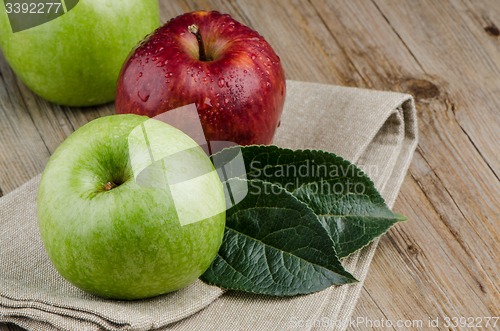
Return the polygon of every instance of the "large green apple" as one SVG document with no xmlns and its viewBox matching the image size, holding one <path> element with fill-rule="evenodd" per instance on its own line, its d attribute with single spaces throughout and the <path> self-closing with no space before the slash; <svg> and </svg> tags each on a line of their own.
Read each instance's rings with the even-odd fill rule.
<svg viewBox="0 0 500 331">
<path fill-rule="evenodd" d="M 15 72 L 28 87 L 43 98 L 59 104 L 73 106 L 87 106 L 105 103 L 114 100 L 117 79 L 122 65 L 132 48 L 147 34 L 151 32 L 159 26 L 159 9 L 158 0 L 82 0 L 71 10 L 62 16 L 44 24 L 13 34 L 4 4 L 4 0 L 0 0 L 0 43 L 6 59 Z"/>
<path fill-rule="evenodd" d="M 225 224 L 225 198 L 221 182 L 210 160 L 198 145 L 184 133 L 160 121 L 137 115 L 115 115 L 97 119 L 76 130 L 58 147 L 44 170 L 38 190 L 37 205 L 38 221 L 41 235 L 51 261 L 62 276 L 80 289 L 105 298 L 126 299 L 146 298 L 179 289 L 194 281 L 207 269 L 215 257 L 222 242 Z"/>
</svg>

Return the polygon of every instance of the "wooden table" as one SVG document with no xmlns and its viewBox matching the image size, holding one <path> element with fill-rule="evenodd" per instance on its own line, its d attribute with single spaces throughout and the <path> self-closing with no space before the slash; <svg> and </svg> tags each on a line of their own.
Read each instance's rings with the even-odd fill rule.
<svg viewBox="0 0 500 331">
<path fill-rule="evenodd" d="M 391 229 L 381 240 L 353 317 L 377 320 L 405 321 L 422 320 L 425 328 L 412 327 L 402 328 L 408 330 L 438 330 L 425 327 L 430 319 L 440 318 L 440 330 L 470 330 L 474 327 L 443 327 L 443 318 L 500 316 L 500 30 L 500 0 L 300 0 L 281 1 L 261 0 L 161 0 L 161 22 L 184 12 L 202 9 L 222 11 L 260 32 L 272 45 L 281 57 L 288 79 L 318 82 L 375 89 L 408 92 L 415 96 L 419 117 L 420 143 L 394 208 L 396 212 L 409 216 L 410 220 Z M 113 104 L 88 108 L 70 108 L 51 104 L 35 95 L 16 78 L 4 58 L 0 55 L 0 196 L 8 193 L 42 171 L 50 156 L 61 142 L 73 131 L 91 120 L 114 112 Z M 20 330 L 13 325 L 0 325 L 1 330 Z M 495 328 L 481 328 L 485 330 L 500 330 L 500 320 Z"/>
</svg>

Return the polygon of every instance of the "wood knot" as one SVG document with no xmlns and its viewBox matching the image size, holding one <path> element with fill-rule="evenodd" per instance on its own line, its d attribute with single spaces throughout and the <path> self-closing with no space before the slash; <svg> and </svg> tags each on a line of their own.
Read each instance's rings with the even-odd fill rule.
<svg viewBox="0 0 500 331">
<path fill-rule="evenodd" d="M 478 281 L 477 282 L 479 287 L 482 292 L 486 294 L 487 292 L 482 284 Z"/>
<path fill-rule="evenodd" d="M 405 83 L 406 90 L 414 96 L 416 100 L 430 99 L 438 97 L 440 93 L 439 88 L 434 84 L 430 82 L 425 80 L 413 79 L 408 79 Z"/>
<path fill-rule="evenodd" d="M 500 36 L 500 31 L 498 27 L 494 24 L 487 25 L 484 29 L 487 33 L 491 35 L 496 37 Z"/>
<path fill-rule="evenodd" d="M 421 249 L 416 245 L 414 244 L 408 244 L 407 249 L 409 253 L 413 255 L 417 255 L 421 253 Z"/>
</svg>

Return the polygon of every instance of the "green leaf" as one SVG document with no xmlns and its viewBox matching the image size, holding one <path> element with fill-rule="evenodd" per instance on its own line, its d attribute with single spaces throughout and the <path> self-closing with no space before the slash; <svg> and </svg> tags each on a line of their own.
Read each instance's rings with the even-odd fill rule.
<svg viewBox="0 0 500 331">
<path fill-rule="evenodd" d="M 272 183 L 286 189 L 290 193 L 309 206 L 315 213 L 330 235 L 339 258 L 345 257 L 365 246 L 384 233 L 396 222 L 405 221 L 407 217 L 391 212 L 369 178 L 355 165 L 332 153 L 312 150 L 294 150 L 280 148 L 276 146 L 248 146 L 241 149 L 244 161 L 247 170 L 246 175 L 249 180 L 258 180 Z M 237 148 L 228 148 L 215 155 L 219 161 L 227 162 L 235 157 Z M 231 178 L 241 176 L 240 170 L 226 165 L 227 178 Z"/>
<path fill-rule="evenodd" d="M 330 237 L 313 212 L 303 203 L 299 201 L 289 193 L 277 186 L 260 181 L 246 181 L 248 185 L 248 195 L 238 204 L 227 211 L 226 228 L 223 244 L 210 268 L 200 278 L 207 283 L 230 289 L 236 289 L 252 292 L 283 296 L 316 292 L 335 284 L 343 284 L 356 282 L 355 278 L 342 267 L 333 248 Z M 231 179 L 227 182 L 232 187 L 243 187 L 240 179 Z"/>
<path fill-rule="evenodd" d="M 311 184 L 307 184 L 295 190 L 293 194 L 300 200 L 306 203 L 316 214 L 327 230 L 334 243 L 335 249 L 340 258 L 348 256 L 369 243 L 374 239 L 387 231 L 394 223 L 407 220 L 405 216 L 394 213 L 389 209 L 383 201 L 373 202 L 368 195 L 351 193 L 345 194 L 315 194 L 316 188 L 311 186 Z M 321 182 L 333 188 L 333 186 L 339 183 L 346 186 L 346 178 L 343 178 Z"/>
</svg>

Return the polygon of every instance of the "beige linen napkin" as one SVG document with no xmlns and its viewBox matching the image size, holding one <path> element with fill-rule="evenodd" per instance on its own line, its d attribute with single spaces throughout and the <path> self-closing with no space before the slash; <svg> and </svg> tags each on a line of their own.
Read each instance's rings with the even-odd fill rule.
<svg viewBox="0 0 500 331">
<path fill-rule="evenodd" d="M 38 230 L 36 215 L 36 194 L 40 175 L 0 200 L 0 321 L 11 322 L 30 330 L 146 330 L 158 328 L 164 330 L 342 330 L 347 327 L 376 247 L 377 241 L 343 260 L 343 264 L 360 282 L 352 285 L 334 286 L 314 294 L 283 298 L 232 291 L 226 292 L 198 281 L 179 291 L 150 299 L 131 302 L 106 300 L 84 293 L 61 278 L 50 262 L 43 246 Z M 301 82 L 287 81 L 287 97 L 281 123 L 274 140 L 275 145 L 296 149 L 320 149 L 333 152 L 361 166 L 370 176 L 390 207 L 393 205 L 417 144 L 416 113 L 411 95 Z"/>
</svg>

